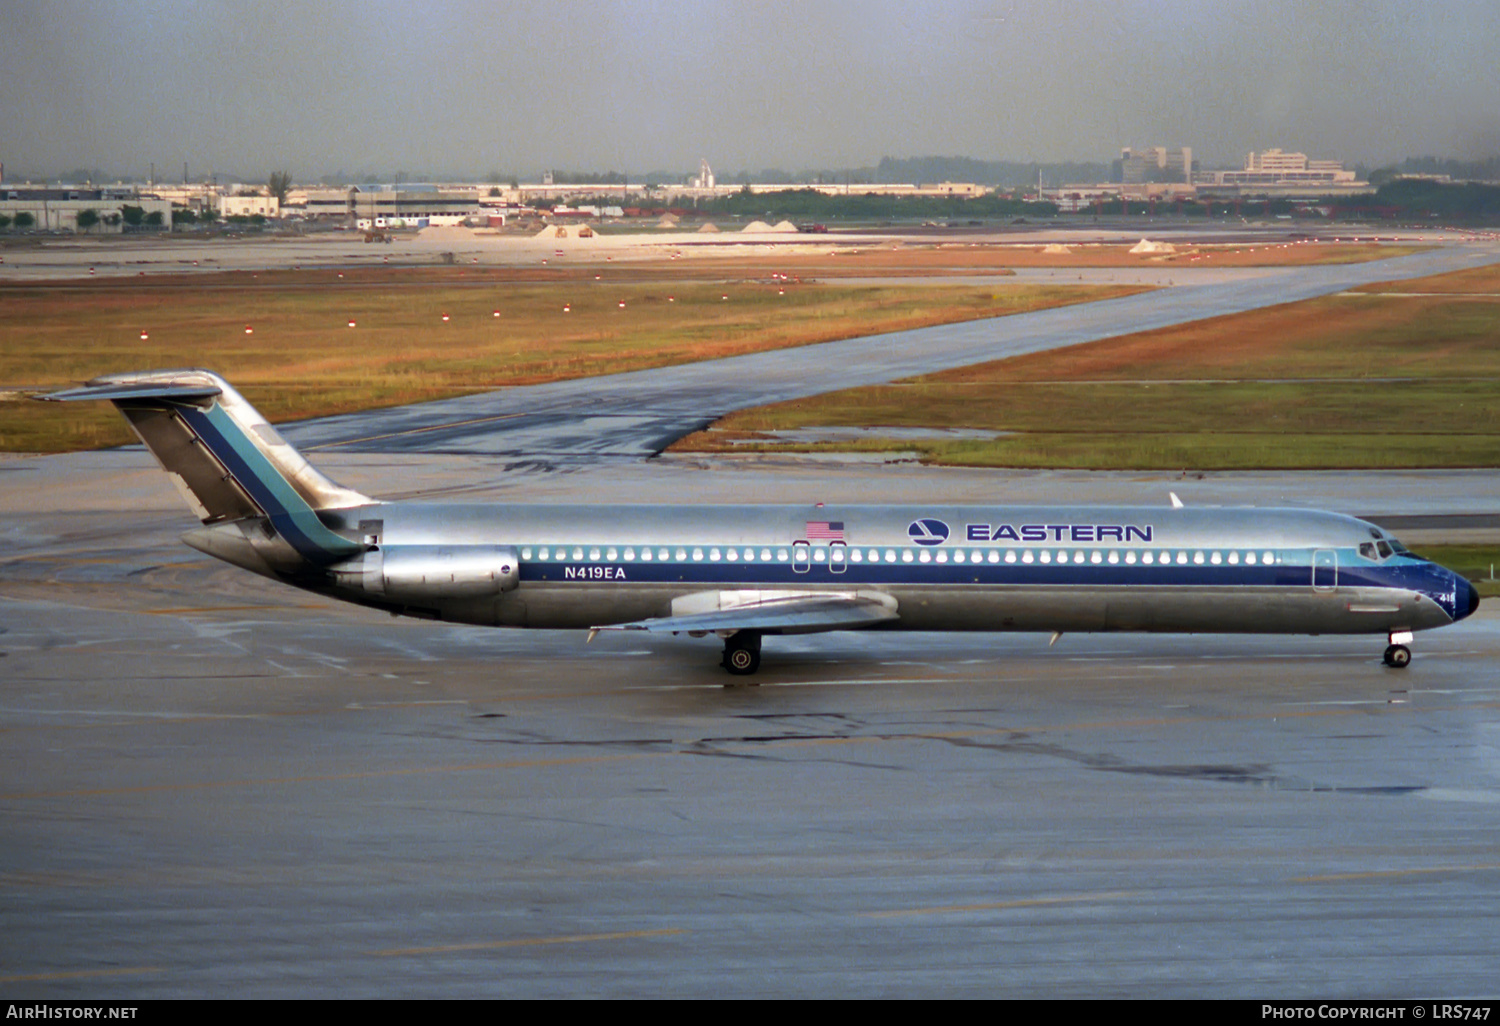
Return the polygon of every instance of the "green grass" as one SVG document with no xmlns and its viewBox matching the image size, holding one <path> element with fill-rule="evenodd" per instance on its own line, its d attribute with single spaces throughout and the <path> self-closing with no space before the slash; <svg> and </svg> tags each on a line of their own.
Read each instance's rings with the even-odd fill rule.
<svg viewBox="0 0 1500 1026">
<path fill-rule="evenodd" d="M 1495 296 L 1331 297 L 991 363 L 887 385 L 858 389 L 737 413 L 677 446 L 683 449 L 916 451 L 925 462 L 979 466 L 1157 469 L 1500 467 L 1500 273 L 1466 277 L 1465 287 L 1496 290 Z M 870 436 L 856 443 L 787 444 L 765 437 L 765 432 L 831 426 L 871 428 Z M 993 440 L 880 439 L 879 425 L 969 429 L 1007 433 Z"/>
<path fill-rule="evenodd" d="M 1480 546 L 1442 545 L 1414 546 L 1414 552 L 1462 575 L 1475 585 L 1482 597 L 1500 597 L 1500 579 L 1491 578 L 1492 573 L 1500 577 L 1500 545 Z"/>
</svg>

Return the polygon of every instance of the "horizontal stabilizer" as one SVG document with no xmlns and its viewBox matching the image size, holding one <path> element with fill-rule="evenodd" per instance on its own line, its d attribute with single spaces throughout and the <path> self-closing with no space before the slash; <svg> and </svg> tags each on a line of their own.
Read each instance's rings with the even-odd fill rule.
<svg viewBox="0 0 1500 1026">
<path fill-rule="evenodd" d="M 126 401 L 148 399 L 168 399 L 185 402 L 207 400 L 222 394 L 222 389 L 211 385 L 182 385 L 148 384 L 122 385 L 102 384 L 61 391 L 38 397 L 45 401 L 91 401 L 95 400 Z"/>
<path fill-rule="evenodd" d="M 594 630 L 633 630 L 676 633 L 680 632 L 759 631 L 771 633 L 806 633 L 863 628 L 899 618 L 897 612 L 885 603 L 867 597 L 819 595 L 801 598 L 783 598 L 700 613 L 651 619 L 629 623 L 598 626 Z"/>
</svg>

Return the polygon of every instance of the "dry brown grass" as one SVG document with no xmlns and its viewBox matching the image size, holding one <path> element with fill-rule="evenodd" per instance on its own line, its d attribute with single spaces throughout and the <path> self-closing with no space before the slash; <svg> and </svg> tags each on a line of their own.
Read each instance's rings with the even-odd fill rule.
<svg viewBox="0 0 1500 1026">
<path fill-rule="evenodd" d="M 831 285 L 620 284 L 572 271 L 542 283 L 453 268 L 420 272 L 390 270 L 355 272 L 285 272 L 39 286 L 0 286 L 0 384 L 43 390 L 122 370 L 203 365 L 227 376 L 273 420 L 294 419 L 458 395 L 505 385 L 524 384 L 702 360 L 868 334 L 1012 313 L 1124 294 L 1136 289 L 915 287 L 846 289 Z M 0 401 L 0 450 L 50 451 L 114 444 L 129 439 L 113 410 Z"/>
</svg>

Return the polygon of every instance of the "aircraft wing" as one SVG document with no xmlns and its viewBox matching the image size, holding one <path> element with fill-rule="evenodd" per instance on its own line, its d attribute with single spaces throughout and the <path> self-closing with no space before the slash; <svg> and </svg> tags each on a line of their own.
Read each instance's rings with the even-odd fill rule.
<svg viewBox="0 0 1500 1026">
<path fill-rule="evenodd" d="M 697 613 L 656 618 L 628 623 L 597 626 L 593 630 L 636 630 L 656 632 L 716 632 L 755 631 L 785 634 L 806 633 L 863 628 L 899 618 L 897 612 L 888 605 L 874 599 L 856 595 L 842 596 L 817 595 L 807 597 L 783 598 Z"/>
</svg>

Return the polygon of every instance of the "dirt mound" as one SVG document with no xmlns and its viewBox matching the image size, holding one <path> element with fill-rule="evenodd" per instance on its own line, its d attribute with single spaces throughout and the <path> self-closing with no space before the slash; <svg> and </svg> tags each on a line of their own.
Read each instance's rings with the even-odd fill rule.
<svg viewBox="0 0 1500 1026">
<path fill-rule="evenodd" d="M 1176 248 L 1173 244 L 1157 242 L 1142 238 L 1138 244 L 1128 251 L 1132 254 L 1170 254 L 1176 252 Z"/>
</svg>

